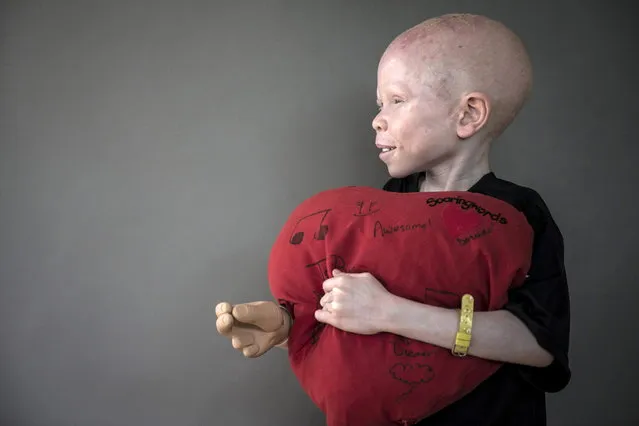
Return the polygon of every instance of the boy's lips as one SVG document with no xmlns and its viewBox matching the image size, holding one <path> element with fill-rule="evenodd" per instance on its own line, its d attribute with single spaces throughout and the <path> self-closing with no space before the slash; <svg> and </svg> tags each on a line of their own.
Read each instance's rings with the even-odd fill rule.
<svg viewBox="0 0 639 426">
<path fill-rule="evenodd" d="M 396 147 L 391 145 L 381 144 L 377 143 L 376 146 L 378 148 L 382 150 L 382 153 L 386 153 L 396 149 Z"/>
<path fill-rule="evenodd" d="M 379 158 L 383 161 L 385 161 L 391 157 L 396 149 L 396 147 L 388 145 L 375 144 L 382 151 L 379 155 Z"/>
</svg>

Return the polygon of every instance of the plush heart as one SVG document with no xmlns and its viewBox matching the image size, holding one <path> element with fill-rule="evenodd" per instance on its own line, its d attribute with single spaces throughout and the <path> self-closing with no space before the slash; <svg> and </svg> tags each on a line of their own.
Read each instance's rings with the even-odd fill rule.
<svg viewBox="0 0 639 426">
<path fill-rule="evenodd" d="M 501 364 L 469 356 L 464 358 L 454 357 L 448 350 L 425 343 L 386 333 L 368 336 L 349 333 L 317 322 L 313 316 L 323 292 L 322 283 L 334 268 L 355 272 L 370 272 L 393 294 L 416 301 L 453 309 L 459 308 L 461 296 L 467 293 L 474 295 L 476 311 L 500 309 L 506 302 L 509 288 L 522 284 L 529 267 L 532 248 L 532 231 L 523 214 L 504 202 L 484 195 L 462 192 L 432 193 L 393 193 L 367 187 L 345 187 L 319 193 L 300 204 L 285 223 L 271 250 L 268 268 L 271 293 L 292 313 L 294 320 L 288 342 L 290 364 L 303 389 L 325 414 L 329 426 L 377 426 L 407 424 L 425 418 L 462 397 L 494 373 Z"/>
<path fill-rule="evenodd" d="M 442 212 L 443 222 L 448 232 L 455 238 L 464 238 L 482 230 L 482 227 L 487 227 L 490 221 L 473 210 L 463 210 L 461 206 L 454 204 L 449 204 L 444 207 Z"/>
</svg>

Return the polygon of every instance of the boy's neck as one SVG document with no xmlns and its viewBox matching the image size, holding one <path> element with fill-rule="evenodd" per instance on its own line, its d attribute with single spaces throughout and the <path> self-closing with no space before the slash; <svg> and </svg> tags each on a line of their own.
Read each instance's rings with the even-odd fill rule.
<svg viewBox="0 0 639 426">
<path fill-rule="evenodd" d="M 462 159 L 457 161 L 451 161 L 450 163 L 441 165 L 425 172 L 420 182 L 420 192 L 460 191 L 467 191 L 485 175 L 491 172 L 491 170 L 487 155 L 472 161 Z"/>
</svg>

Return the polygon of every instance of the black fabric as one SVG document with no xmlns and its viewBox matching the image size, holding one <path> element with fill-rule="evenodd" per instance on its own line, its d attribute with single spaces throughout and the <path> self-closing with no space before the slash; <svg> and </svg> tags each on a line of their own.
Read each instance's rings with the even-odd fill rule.
<svg viewBox="0 0 639 426">
<path fill-rule="evenodd" d="M 570 308 L 568 287 L 564 263 L 564 247 L 562 234 L 554 221 L 548 208 L 538 193 L 533 190 L 499 178 L 492 172 L 482 177 L 469 191 L 495 197 L 512 205 L 526 216 L 535 233 L 533 255 L 529 276 L 523 286 L 510 291 L 508 304 L 504 308 L 519 318 L 531 331 L 540 345 L 554 356 L 554 362 L 544 369 L 511 364 L 507 364 L 467 396 L 417 425 L 426 426 L 546 426 L 546 407 L 545 394 L 562 390 L 570 382 L 571 374 L 568 359 L 570 320 Z M 418 192 L 421 175 L 415 174 L 402 179 L 390 179 L 384 186 L 384 190 L 395 192 Z"/>
</svg>

